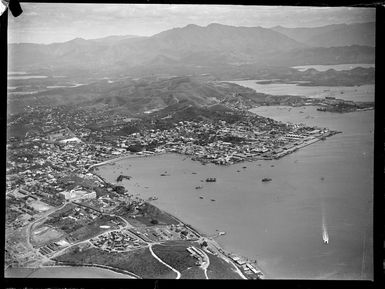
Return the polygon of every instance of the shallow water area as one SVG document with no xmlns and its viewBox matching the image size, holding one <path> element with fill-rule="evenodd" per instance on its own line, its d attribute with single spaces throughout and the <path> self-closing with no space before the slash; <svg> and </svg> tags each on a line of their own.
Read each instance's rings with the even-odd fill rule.
<svg viewBox="0 0 385 289">
<path fill-rule="evenodd" d="M 294 95 L 315 98 L 333 97 L 345 100 L 356 101 L 365 101 L 369 102 L 374 101 L 374 85 L 372 84 L 357 86 L 305 86 L 289 83 L 291 84 L 279 83 L 264 84 L 256 83 L 261 80 L 240 80 L 238 81 L 226 81 L 232 83 L 233 83 L 253 89 L 257 92 L 273 95 Z"/>
<path fill-rule="evenodd" d="M 333 69 L 337 71 L 347 70 L 351 70 L 358 67 L 365 68 L 373 68 L 376 66 L 373 64 L 339 64 L 335 65 L 311 65 L 297 66 L 291 67 L 300 71 L 305 71 L 308 69 L 314 69 L 318 71 L 326 71 L 330 69 Z"/>
</svg>

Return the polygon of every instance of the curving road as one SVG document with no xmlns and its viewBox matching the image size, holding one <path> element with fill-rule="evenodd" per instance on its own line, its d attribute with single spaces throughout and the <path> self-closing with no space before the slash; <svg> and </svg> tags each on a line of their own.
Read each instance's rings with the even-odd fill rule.
<svg viewBox="0 0 385 289">
<path fill-rule="evenodd" d="M 153 257 L 158 260 L 158 261 L 166 266 L 176 273 L 177 275 L 176 279 L 180 279 L 181 275 L 181 273 L 179 271 L 172 267 L 168 264 L 166 263 L 162 260 L 153 252 L 152 247 L 153 244 L 149 244 L 149 249 Z"/>
<path fill-rule="evenodd" d="M 204 272 L 206 279 L 210 279 L 208 277 L 207 270 L 210 264 L 210 260 L 208 255 L 203 250 L 196 248 L 198 250 L 204 255 L 204 259 L 200 267 L 201 267 L 201 268 Z"/>
</svg>

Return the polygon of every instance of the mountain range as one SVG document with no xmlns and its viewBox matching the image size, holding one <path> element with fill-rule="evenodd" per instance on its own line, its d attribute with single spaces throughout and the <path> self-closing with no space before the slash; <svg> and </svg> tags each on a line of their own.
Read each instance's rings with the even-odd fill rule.
<svg viewBox="0 0 385 289">
<path fill-rule="evenodd" d="M 269 29 L 260 27 L 237 27 L 213 23 L 205 27 L 191 24 L 181 28 L 174 28 L 149 37 L 123 36 L 114 36 L 89 40 L 78 38 L 63 43 L 43 44 L 22 43 L 16 44 L 9 44 L 9 63 L 13 71 L 21 71 L 34 72 L 44 70 L 54 73 L 60 72 L 69 74 L 77 71 L 101 74 L 140 72 L 146 74 L 162 71 L 166 73 L 178 69 L 184 71 L 194 68 L 202 72 L 206 69 L 217 67 L 222 70 L 226 67 L 245 65 L 270 66 L 288 66 L 312 64 L 374 63 L 374 48 L 375 38 L 374 23 L 332 25 L 314 28 L 294 28 L 274 27 Z"/>
<path fill-rule="evenodd" d="M 312 28 L 287 28 L 280 26 L 273 27 L 272 30 L 279 32 L 297 41 L 313 47 L 334 47 L 356 45 L 368 46 L 375 47 L 375 22 L 368 22 L 370 23 L 344 24 L 336 24 Z"/>
</svg>

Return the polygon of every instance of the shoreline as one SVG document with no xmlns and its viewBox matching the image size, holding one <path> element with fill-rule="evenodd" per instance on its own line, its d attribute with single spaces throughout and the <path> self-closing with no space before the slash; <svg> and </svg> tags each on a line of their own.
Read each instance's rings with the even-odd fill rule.
<svg viewBox="0 0 385 289">
<path fill-rule="evenodd" d="M 253 265 L 257 270 L 261 272 L 262 278 L 267 275 L 265 273 L 258 264 L 258 260 L 252 260 L 247 257 L 242 256 L 237 254 L 227 252 L 217 241 L 207 235 L 191 225 L 184 222 L 178 217 L 153 205 L 163 212 L 165 214 L 177 221 L 197 235 L 199 239 L 204 239 L 207 241 L 219 252 L 218 257 L 240 270 L 238 266 L 235 263 L 231 255 L 240 256 L 250 261 L 250 263 L 254 263 Z M 164 152 L 166 153 L 162 153 L 146 156 L 145 157 L 149 157 L 158 155 L 167 154 L 175 154 L 179 156 L 183 156 L 178 153 L 168 152 Z M 95 172 L 91 172 L 96 176 L 101 179 L 104 183 L 108 183 L 102 176 Z M 140 197 L 139 197 L 143 202 L 150 203 Z M 120 161 L 126 159 L 128 159 L 123 157 L 118 160 Z M 108 165 L 109 163 L 101 164 L 103 165 Z M 137 156 L 139 157 L 143 157 L 145 156 Z M 248 160 L 251 161 L 256 161 L 254 160 Z"/>
<path fill-rule="evenodd" d="M 188 229 L 192 231 L 192 232 L 200 238 L 197 239 L 205 239 L 220 253 L 218 257 L 222 259 L 227 262 L 229 262 L 240 270 L 231 257 L 230 258 L 231 254 L 222 249 L 222 246 L 218 244 L 218 242 L 213 239 L 191 225 L 184 222 L 180 219 L 174 215 L 161 209 L 154 205 L 152 206 L 154 206 L 160 210 L 165 214 L 182 224 Z M 250 260 L 251 262 L 255 263 L 254 266 L 257 269 L 261 272 L 262 276 L 266 276 L 265 275 L 264 271 L 260 268 L 258 264 L 258 260 Z M 104 178 L 95 172 L 91 172 L 105 183 L 108 183 Z M 140 199 L 147 203 L 150 203 L 145 200 L 141 198 Z M 123 160 L 127 158 L 125 158 L 120 159 Z M 232 255 L 237 255 L 238 257 L 237 253 Z M 249 259 L 246 257 L 247 261 Z M 166 153 L 162 153 L 160 154 L 164 154 Z M 181 154 L 176 154 L 179 155 Z M 155 155 L 150 155 L 153 156 Z"/>
<path fill-rule="evenodd" d="M 59 265 L 55 265 L 36 267 L 11 267 L 7 268 L 4 272 L 5 277 L 8 278 L 42 278 L 40 277 L 32 277 L 30 276 L 42 269 L 51 269 L 68 268 L 72 268 L 81 267 L 95 269 L 101 269 L 106 271 L 109 273 L 113 272 L 111 273 L 122 275 L 121 277 L 118 276 L 114 277 L 110 277 L 108 278 L 119 279 L 141 279 L 141 278 L 133 273 L 127 273 L 123 273 L 124 270 L 121 270 L 117 268 L 106 266 L 95 264 L 75 264 L 71 265 L 61 264 Z M 6 275 L 7 270 L 32 270 L 32 272 L 30 272 L 25 276 L 6 276 L 7 274 Z M 62 277 L 52 277 L 55 278 L 64 278 Z M 82 277 L 85 278 L 91 278 L 89 277 Z M 98 277 L 101 278 L 106 278 L 104 277 Z M 79 278 L 83 278 L 81 277 L 76 277 Z M 95 278 L 99 278 L 97 277 L 92 277 Z"/>
</svg>

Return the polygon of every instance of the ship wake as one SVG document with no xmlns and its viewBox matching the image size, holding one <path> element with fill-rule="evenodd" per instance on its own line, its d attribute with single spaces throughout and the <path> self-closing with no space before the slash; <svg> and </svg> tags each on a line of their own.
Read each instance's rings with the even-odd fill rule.
<svg viewBox="0 0 385 289">
<path fill-rule="evenodd" d="M 321 203 L 322 205 L 322 234 L 323 242 L 326 244 L 330 243 L 329 242 L 329 236 L 328 234 L 326 221 L 324 209 L 323 202 Z"/>
</svg>

